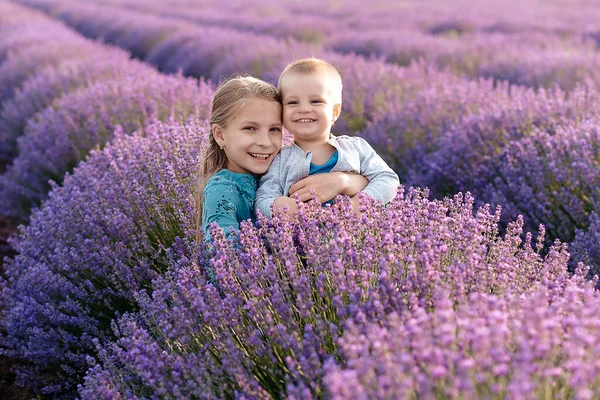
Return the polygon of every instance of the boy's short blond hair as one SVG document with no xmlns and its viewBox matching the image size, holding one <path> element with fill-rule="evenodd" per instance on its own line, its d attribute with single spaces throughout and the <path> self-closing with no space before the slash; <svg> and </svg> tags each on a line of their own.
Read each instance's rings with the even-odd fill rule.
<svg viewBox="0 0 600 400">
<path fill-rule="evenodd" d="M 277 88 L 280 95 L 281 95 L 281 86 L 283 78 L 288 74 L 292 73 L 303 74 L 319 74 L 325 76 L 331 85 L 333 86 L 331 90 L 337 104 L 342 104 L 342 79 L 340 74 L 334 66 L 323 60 L 316 58 L 307 58 L 295 61 L 287 65 L 284 69 L 279 78 Z"/>
</svg>

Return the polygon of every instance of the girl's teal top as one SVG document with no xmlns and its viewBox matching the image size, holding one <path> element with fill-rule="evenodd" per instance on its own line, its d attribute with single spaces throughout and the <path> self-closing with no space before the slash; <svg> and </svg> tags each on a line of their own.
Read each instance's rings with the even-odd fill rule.
<svg viewBox="0 0 600 400">
<path fill-rule="evenodd" d="M 227 169 L 223 169 L 210 177 L 204 189 L 203 196 L 202 225 L 206 238 L 210 238 L 209 231 L 210 224 L 214 222 L 223 229 L 227 236 L 230 232 L 229 226 L 237 232 L 241 221 L 249 219 L 255 220 L 254 203 L 257 187 L 257 180 L 254 175 L 233 172 Z"/>
</svg>

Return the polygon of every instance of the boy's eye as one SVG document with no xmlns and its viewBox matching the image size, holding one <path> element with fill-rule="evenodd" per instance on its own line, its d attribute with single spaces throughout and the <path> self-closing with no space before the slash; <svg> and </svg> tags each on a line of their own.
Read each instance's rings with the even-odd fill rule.
<svg viewBox="0 0 600 400">
<path fill-rule="evenodd" d="M 289 101 L 288 100 L 287 105 L 290 105 L 297 104 L 297 101 Z"/>
<path fill-rule="evenodd" d="M 315 103 L 321 103 L 322 101 L 323 100 L 316 99 L 311 101 L 313 102 L 311 103 L 313 103 L 317 104 Z"/>
</svg>

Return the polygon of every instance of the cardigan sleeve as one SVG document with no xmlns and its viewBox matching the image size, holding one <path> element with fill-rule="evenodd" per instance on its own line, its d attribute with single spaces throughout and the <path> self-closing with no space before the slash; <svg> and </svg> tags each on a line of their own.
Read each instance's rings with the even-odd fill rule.
<svg viewBox="0 0 600 400">
<path fill-rule="evenodd" d="M 383 204 L 387 204 L 395 197 L 400 183 L 398 176 L 379 155 L 375 151 L 366 140 L 359 137 L 352 138 L 358 142 L 356 147 L 359 152 L 360 160 L 360 174 L 367 178 L 369 182 L 363 190 L 364 193 Z"/>
</svg>

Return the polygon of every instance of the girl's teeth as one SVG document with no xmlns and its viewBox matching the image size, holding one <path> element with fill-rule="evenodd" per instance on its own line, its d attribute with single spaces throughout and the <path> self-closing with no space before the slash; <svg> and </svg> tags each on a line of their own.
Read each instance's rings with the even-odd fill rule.
<svg viewBox="0 0 600 400">
<path fill-rule="evenodd" d="M 261 154 L 257 154 L 249 153 L 252 157 L 257 158 L 263 160 L 267 159 L 269 156 L 270 155 Z"/>
<path fill-rule="evenodd" d="M 302 123 L 307 122 L 311 122 L 314 120 L 310 119 L 301 119 L 296 122 L 298 122 Z"/>
</svg>

